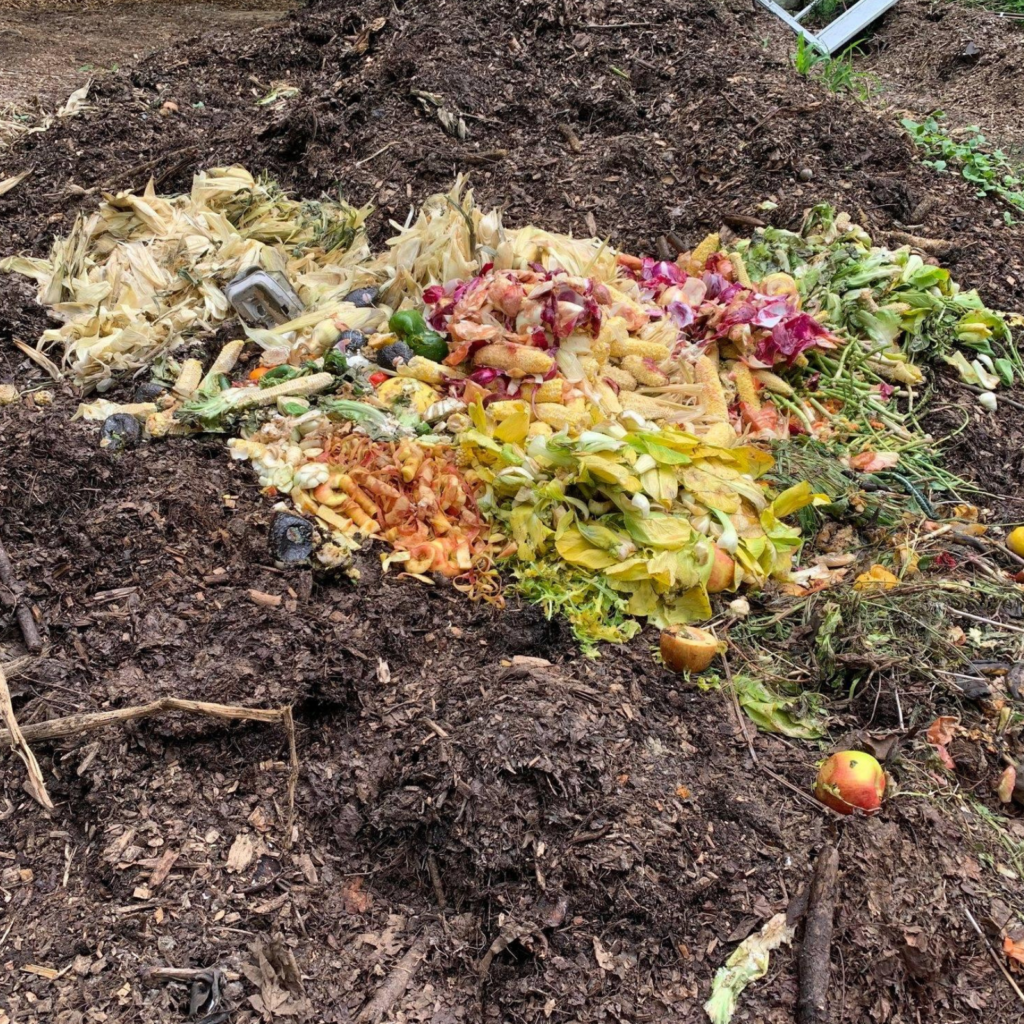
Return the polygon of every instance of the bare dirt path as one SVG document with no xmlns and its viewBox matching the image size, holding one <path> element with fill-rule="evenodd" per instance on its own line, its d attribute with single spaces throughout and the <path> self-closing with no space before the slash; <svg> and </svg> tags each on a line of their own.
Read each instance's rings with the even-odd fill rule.
<svg viewBox="0 0 1024 1024">
<path fill-rule="evenodd" d="M 74 90 L 92 78 L 182 40 L 212 30 L 252 27 L 272 23 L 291 5 L 285 0 L 225 0 L 184 4 L 162 3 L 127 3 L 111 0 L 76 5 L 58 0 L 43 3 L 9 2 L 0 4 L 0 105 L 26 103 L 39 97 L 46 105 L 62 101 Z"/>
</svg>

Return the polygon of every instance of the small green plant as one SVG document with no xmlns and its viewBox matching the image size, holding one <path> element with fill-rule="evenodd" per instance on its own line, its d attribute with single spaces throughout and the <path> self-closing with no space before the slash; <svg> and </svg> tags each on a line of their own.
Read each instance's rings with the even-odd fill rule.
<svg viewBox="0 0 1024 1024">
<path fill-rule="evenodd" d="M 906 118 L 900 121 L 918 146 L 923 149 L 927 156 L 923 163 L 940 174 L 958 169 L 963 177 L 977 186 L 979 196 L 994 195 L 1018 211 L 1024 212 L 1024 181 L 1001 149 L 990 149 L 987 140 L 975 125 L 967 128 L 956 138 L 942 121 L 943 114 L 938 112 L 921 122 Z"/>
<path fill-rule="evenodd" d="M 859 42 L 850 43 L 837 57 L 831 57 L 818 50 L 802 33 L 797 40 L 797 49 L 793 59 L 795 69 L 802 77 L 809 77 L 812 71 L 816 71 L 816 75 L 829 91 L 835 93 L 848 93 L 865 103 L 877 89 L 874 77 L 853 69 L 853 53 Z"/>
</svg>

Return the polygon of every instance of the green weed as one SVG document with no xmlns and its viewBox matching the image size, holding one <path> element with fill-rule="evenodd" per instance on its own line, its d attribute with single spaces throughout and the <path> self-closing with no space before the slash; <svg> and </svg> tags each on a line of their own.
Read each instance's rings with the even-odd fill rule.
<svg viewBox="0 0 1024 1024">
<path fill-rule="evenodd" d="M 831 93 L 849 93 L 862 102 L 866 102 L 877 90 L 876 80 L 871 75 L 855 70 L 853 66 L 853 53 L 859 42 L 852 43 L 835 57 L 830 57 L 819 50 L 802 33 L 797 40 L 797 48 L 793 61 L 797 73 L 804 77 L 811 77 L 812 72 Z"/>
<path fill-rule="evenodd" d="M 953 133 L 942 122 L 943 114 L 939 112 L 920 122 L 904 118 L 901 123 L 928 156 L 922 163 L 941 174 L 957 169 L 965 179 L 977 186 L 979 196 L 996 196 L 1017 211 L 1024 212 L 1024 181 L 1001 149 L 991 149 L 985 137 L 975 125 L 967 128 L 954 139 Z"/>
</svg>

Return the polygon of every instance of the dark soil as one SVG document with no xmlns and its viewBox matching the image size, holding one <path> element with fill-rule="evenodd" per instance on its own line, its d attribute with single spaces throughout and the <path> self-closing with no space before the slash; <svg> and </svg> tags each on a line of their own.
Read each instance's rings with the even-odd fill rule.
<svg viewBox="0 0 1024 1024">
<path fill-rule="evenodd" d="M 235 725 L 174 714 L 74 739 L 34 744 L 57 811 L 48 817 L 22 792 L 22 763 L 7 757 L 0 775 L 0 1020 L 75 1022 L 184 1020 L 188 986 L 143 978 L 146 967 L 225 967 L 233 1022 L 304 1011 L 309 1020 L 351 1022 L 401 961 L 419 968 L 385 1020 L 448 1022 L 701 1021 L 712 978 L 737 943 L 797 897 L 823 844 L 838 841 L 841 860 L 830 1013 L 836 1022 L 1015 1021 L 1022 1009 L 963 914 L 966 906 L 992 935 L 1019 909 L 1019 817 L 1001 847 L 966 799 L 992 806 L 997 753 L 970 743 L 954 792 L 929 775 L 927 745 L 911 738 L 888 765 L 899 794 L 879 818 L 837 821 L 762 769 L 807 792 L 818 750 L 752 730 L 756 767 L 727 697 L 665 672 L 652 657 L 655 632 L 591 661 L 580 657 L 566 630 L 531 608 L 472 606 L 452 590 L 381 577 L 376 551 L 360 555 L 358 584 L 271 565 L 264 544 L 271 507 L 218 441 L 182 441 L 111 455 L 97 449 L 96 427 L 68 421 L 76 399 L 67 389 L 49 409 L 28 402 L 0 410 L 0 533 L 45 626 L 48 651 L 10 684 L 21 723 L 175 696 L 263 707 L 294 705 L 301 767 L 293 832 L 288 833 L 288 739 L 278 726 Z M 773 221 L 792 225 L 805 205 L 827 198 L 853 211 L 879 234 L 902 227 L 925 194 L 942 198 L 919 231 L 955 242 L 949 266 L 996 306 L 1022 306 L 1024 230 L 993 226 L 998 214 L 960 182 L 931 177 L 889 120 L 799 80 L 785 62 L 791 38 L 750 3 L 323 3 L 272 30 L 209 36 L 99 80 L 93 111 L 24 140 L 14 160 L 35 173 L 0 201 L 0 251 L 40 251 L 105 189 L 141 185 L 152 174 L 164 191 L 186 187 L 195 168 L 238 161 L 310 196 L 341 184 L 348 199 L 376 202 L 375 241 L 416 202 L 470 168 L 480 201 L 507 204 L 507 220 L 611 235 L 617 243 L 645 250 L 668 227 L 690 239 L 774 197 Z M 792 1021 L 797 991 L 795 952 L 783 947 L 741 999 L 736 1021 Z M 0 380 L 37 377 L 7 340 L 34 338 L 46 321 L 23 281 L 6 279 L 0 297 Z M 884 671 L 874 700 L 849 703 L 836 729 L 892 728 L 899 710 Z M 466 117 L 468 140 L 450 138 L 410 94 L 411 87 L 440 94 Z M 922 723 L 943 710 L 983 720 L 941 692 L 923 688 L 902 697 Z M 277 111 L 254 105 L 273 79 L 292 78 L 302 93 Z M 178 854 L 165 881 L 149 879 L 168 850 Z M 17 653 L 17 627 L 5 617 L 0 644 Z M 253 601 L 250 590 L 282 598 L 274 609 Z M 1020 462 L 998 484 L 1017 486 Z M 180 113 L 157 113 L 172 98 Z"/>
</svg>

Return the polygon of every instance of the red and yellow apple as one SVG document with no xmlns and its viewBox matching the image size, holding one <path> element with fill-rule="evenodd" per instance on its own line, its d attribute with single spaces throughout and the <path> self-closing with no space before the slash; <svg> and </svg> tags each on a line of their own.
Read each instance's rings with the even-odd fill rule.
<svg viewBox="0 0 1024 1024">
<path fill-rule="evenodd" d="M 882 767 L 874 757 L 864 752 L 847 750 L 835 753 L 821 764 L 814 788 L 814 794 L 821 802 L 842 814 L 852 814 L 857 808 L 871 815 L 880 809 L 885 790 L 886 780 Z"/>
</svg>

